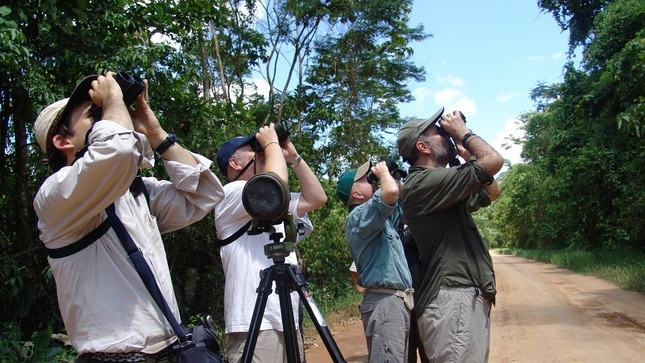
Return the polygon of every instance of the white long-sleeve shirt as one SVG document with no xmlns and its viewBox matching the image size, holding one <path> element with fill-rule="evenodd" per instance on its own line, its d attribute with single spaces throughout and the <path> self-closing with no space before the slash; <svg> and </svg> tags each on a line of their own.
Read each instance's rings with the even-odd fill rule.
<svg viewBox="0 0 645 363">
<path fill-rule="evenodd" d="M 178 321 L 181 321 L 171 279 L 161 234 L 183 228 L 205 217 L 223 198 L 223 190 L 220 182 L 210 170 L 211 161 L 199 155 L 193 154 L 199 164 L 195 167 L 172 161 L 163 160 L 171 181 L 142 178 L 150 197 L 150 207 L 146 206 L 144 194 L 134 197 L 128 190 L 139 168 L 151 168 L 154 164 L 154 156 L 146 137 L 110 121 L 102 121 L 95 124 L 89 136 L 89 148 L 82 158 L 50 176 L 39 189 L 33 204 L 39 219 L 40 238 L 47 248 L 59 248 L 70 244 L 85 236 L 106 219 L 105 208 L 114 202 L 117 215 L 143 253 L 165 298 Z M 113 229 L 110 230 L 87 248 L 67 257 L 49 260 L 57 287 L 58 300 L 65 327 L 74 347 L 79 353 L 102 352 L 136 352 L 153 353 L 167 346 L 175 337 L 175 333 L 146 289 Z"/>
</svg>

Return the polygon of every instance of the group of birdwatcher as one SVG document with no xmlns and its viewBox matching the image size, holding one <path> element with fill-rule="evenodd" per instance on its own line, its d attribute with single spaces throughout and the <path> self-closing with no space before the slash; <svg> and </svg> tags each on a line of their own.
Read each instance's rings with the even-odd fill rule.
<svg viewBox="0 0 645 363">
<path fill-rule="evenodd" d="M 230 362 L 242 362 L 251 323 L 260 324 L 252 354 L 252 362 L 287 362 L 288 346 L 297 346 L 297 361 L 305 363 L 300 298 L 296 291 L 289 293 L 292 311 L 285 312 L 276 293 L 268 295 L 261 321 L 252 321 L 261 272 L 274 264 L 263 248 L 270 242 L 268 233 L 247 233 L 254 219 L 244 207 L 245 185 L 257 175 L 269 174 L 287 185 L 290 167 L 301 191 L 290 192 L 287 211 L 304 231 L 297 234 L 296 245 L 314 230 L 307 214 L 322 207 L 328 199 L 318 178 L 290 140 L 273 122 L 249 134 L 230 138 L 217 149 L 216 162 L 224 183 L 214 173 L 211 159 L 184 148 L 173 133 L 163 128 L 148 103 L 148 80 L 136 79 L 137 91 L 123 84 L 123 73 L 108 72 L 83 78 L 70 95 L 43 108 L 34 123 L 35 136 L 53 172 L 41 185 L 33 201 L 40 233 L 56 283 L 58 303 L 67 334 L 79 356 L 76 362 L 177 362 L 176 329 L 171 320 L 182 323 L 161 235 L 187 227 L 213 212 L 220 256 L 225 278 L 224 309 L 225 358 Z M 498 199 L 501 191 L 494 177 L 504 163 L 501 155 L 466 126 L 465 117 L 457 110 L 445 114 L 443 107 L 429 118 L 407 120 L 398 130 L 397 152 L 410 168 L 406 171 L 393 161 L 357 161 L 337 179 L 336 195 L 348 208 L 345 230 L 347 245 L 354 262 L 351 271 L 357 289 L 363 296 L 359 306 L 370 362 L 444 362 L 486 362 L 489 358 L 490 314 L 496 292 L 492 258 L 470 214 Z M 150 168 L 162 161 L 169 179 L 140 176 L 140 170 Z M 293 314 L 296 342 L 285 340 L 284 313 Z M 283 259 L 287 265 L 299 265 L 294 250 Z M 272 231 L 285 234 L 285 226 L 279 222 Z"/>
</svg>

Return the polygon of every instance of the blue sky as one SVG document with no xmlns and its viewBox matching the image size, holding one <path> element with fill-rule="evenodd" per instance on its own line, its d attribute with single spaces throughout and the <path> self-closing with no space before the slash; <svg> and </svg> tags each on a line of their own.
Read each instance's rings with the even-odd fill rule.
<svg viewBox="0 0 645 363">
<path fill-rule="evenodd" d="M 535 109 L 529 93 L 541 80 L 549 84 L 562 81 L 562 71 L 568 47 L 568 32 L 562 32 L 550 13 L 542 13 L 537 5 L 537 0 L 490 0 L 486 1 L 468 0 L 415 0 L 409 26 L 416 26 L 421 24 L 432 37 L 412 45 L 415 51 L 412 61 L 426 69 L 426 81 L 422 83 L 412 83 L 408 85 L 416 100 L 400 106 L 401 117 L 429 117 L 441 106 L 446 106 L 446 111 L 460 109 L 466 115 L 468 126 L 492 145 L 506 158 L 515 163 L 520 162 L 518 146 L 506 151 L 501 146 L 508 134 L 518 134 L 516 116 Z"/>
<path fill-rule="evenodd" d="M 424 31 L 433 35 L 424 41 L 411 44 L 414 49 L 412 60 L 416 65 L 424 67 L 426 74 L 426 82 L 408 84 L 415 101 L 399 105 L 400 115 L 405 118 L 430 117 L 442 105 L 448 110 L 460 109 L 466 116 L 469 127 L 493 146 L 507 159 L 514 163 L 521 162 L 519 145 L 507 150 L 502 147 L 508 135 L 521 136 L 516 117 L 535 108 L 529 95 L 539 82 L 557 83 L 562 81 L 562 72 L 568 48 L 568 32 L 562 32 L 550 13 L 541 13 L 536 0 L 415 0 L 408 26 L 424 25 Z M 253 78 L 261 94 L 268 95 L 268 85 L 257 71 Z M 395 145 L 396 137 L 395 131 L 388 141 Z M 265 19 L 263 12 L 258 9 L 258 18 Z M 279 81 L 275 84 L 281 89 L 284 85 Z"/>
</svg>

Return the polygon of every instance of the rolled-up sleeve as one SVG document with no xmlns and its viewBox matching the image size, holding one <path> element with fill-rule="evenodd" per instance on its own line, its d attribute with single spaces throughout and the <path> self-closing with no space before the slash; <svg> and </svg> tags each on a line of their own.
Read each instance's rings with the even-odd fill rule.
<svg viewBox="0 0 645 363">
<path fill-rule="evenodd" d="M 150 196 L 150 206 L 152 214 L 156 217 L 161 233 L 166 233 L 183 228 L 204 218 L 224 197 L 223 187 L 220 181 L 210 169 L 212 161 L 198 154 L 191 153 L 198 163 L 195 167 L 174 161 L 164 160 L 164 164 L 171 181 L 143 178 Z"/>
</svg>

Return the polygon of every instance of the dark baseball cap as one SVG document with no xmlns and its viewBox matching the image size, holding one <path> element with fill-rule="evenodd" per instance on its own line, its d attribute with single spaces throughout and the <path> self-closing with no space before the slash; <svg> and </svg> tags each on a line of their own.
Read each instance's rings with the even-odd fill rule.
<svg viewBox="0 0 645 363">
<path fill-rule="evenodd" d="M 228 163 L 231 157 L 239 147 L 248 143 L 255 138 L 256 133 L 253 133 L 246 136 L 240 136 L 232 138 L 226 141 L 218 150 L 216 158 L 217 160 L 218 166 L 222 174 L 226 177 L 227 173 Z"/>
<path fill-rule="evenodd" d="M 426 129 L 431 125 L 439 121 L 444 111 L 444 107 L 441 107 L 432 117 L 425 119 L 420 119 L 420 118 L 409 120 L 399 129 L 397 139 L 397 145 L 399 153 L 403 158 L 404 160 L 408 160 L 412 154 L 419 136 Z"/>
</svg>

